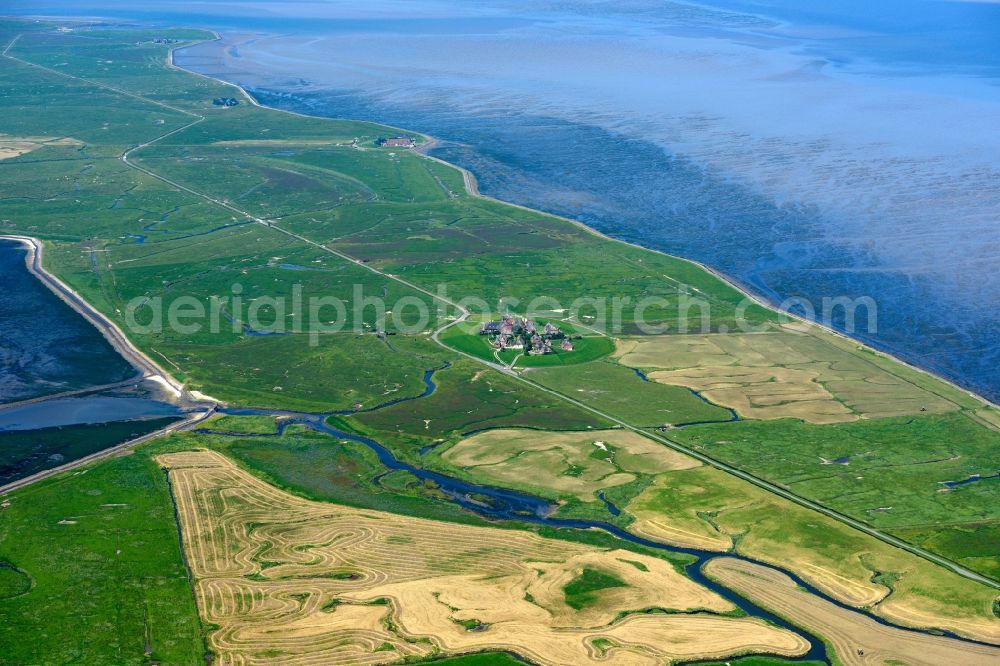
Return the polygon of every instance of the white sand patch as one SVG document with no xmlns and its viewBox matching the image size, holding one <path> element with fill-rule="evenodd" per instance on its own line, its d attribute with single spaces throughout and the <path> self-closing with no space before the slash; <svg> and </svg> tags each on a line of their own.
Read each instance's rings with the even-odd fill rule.
<svg viewBox="0 0 1000 666">
<path fill-rule="evenodd" d="M 176 398 L 180 398 L 182 394 L 181 391 L 174 386 L 163 377 L 159 375 L 151 375 L 147 379 L 161 386 L 169 392 Z"/>
<path fill-rule="evenodd" d="M 218 400 L 213 397 L 196 390 L 190 390 L 189 393 L 190 396 L 199 401 L 213 402 L 222 403 Z"/>
</svg>

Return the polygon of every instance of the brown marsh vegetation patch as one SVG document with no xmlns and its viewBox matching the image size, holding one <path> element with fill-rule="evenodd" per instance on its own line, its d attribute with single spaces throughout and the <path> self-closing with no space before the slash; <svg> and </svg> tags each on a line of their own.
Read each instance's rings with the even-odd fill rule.
<svg viewBox="0 0 1000 666">
<path fill-rule="evenodd" d="M 799 655 L 808 647 L 800 637 L 757 620 L 714 615 L 733 609 L 729 602 L 681 575 L 663 560 L 620 550 L 611 550 L 545 538 L 527 532 L 445 523 L 306 500 L 272 487 L 212 451 L 196 451 L 158 456 L 169 473 L 200 612 L 211 629 L 209 640 L 220 664 L 375 664 L 446 653 L 496 649 L 512 650 L 539 664 L 658 664 L 668 660 L 717 658 L 747 651 Z M 578 612 L 566 604 L 562 588 L 586 567 L 599 569 L 625 582 L 626 586 L 601 592 L 598 602 Z M 652 607 L 664 608 L 667 613 L 634 612 Z"/>
<path fill-rule="evenodd" d="M 762 333 L 655 336 L 621 342 L 617 351 L 619 361 L 627 366 L 648 369 L 649 378 L 658 382 L 683 386 L 699 391 L 709 400 L 732 408 L 747 418 L 771 419 L 790 417 L 818 424 L 845 422 L 857 419 L 952 411 L 956 405 L 893 374 L 862 356 L 832 342 L 825 333 L 786 326 Z"/>
<path fill-rule="evenodd" d="M 74 139 L 42 136 L 24 137 L 15 137 L 0 133 L 0 160 L 9 159 L 38 149 L 46 145 L 55 146 L 81 146 L 82 143 Z"/>
<path fill-rule="evenodd" d="M 525 429 L 497 429 L 480 433 L 461 441 L 446 451 L 442 457 L 455 466 L 473 470 L 495 482 L 519 485 L 529 484 L 576 495 L 584 501 L 593 500 L 596 491 L 634 481 L 637 474 L 655 474 L 700 466 L 699 462 L 631 431 L 613 430 L 578 432 L 556 432 Z"/>
</svg>

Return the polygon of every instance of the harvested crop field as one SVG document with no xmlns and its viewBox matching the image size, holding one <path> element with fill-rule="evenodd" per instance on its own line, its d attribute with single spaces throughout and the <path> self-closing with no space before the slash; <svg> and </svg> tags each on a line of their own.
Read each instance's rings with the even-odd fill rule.
<svg viewBox="0 0 1000 666">
<path fill-rule="evenodd" d="M 699 462 L 631 431 L 611 430 L 580 432 L 555 432 L 524 429 L 498 429 L 480 433 L 461 441 L 444 453 L 442 457 L 455 466 L 471 469 L 495 482 L 518 485 L 528 484 L 575 495 L 585 501 L 593 499 L 598 490 L 625 484 L 636 479 L 636 474 L 655 474 L 700 466 Z"/>
<path fill-rule="evenodd" d="M 933 635 L 913 632 L 883 625 L 859 613 L 844 609 L 798 588 L 792 579 L 778 571 L 749 562 L 723 557 L 709 561 L 705 568 L 708 575 L 783 615 L 796 618 L 796 622 L 821 635 L 832 645 L 841 662 L 846 666 L 905 663 L 911 666 L 977 666 L 1000 663 L 1000 647 L 985 646 Z"/>
<path fill-rule="evenodd" d="M 981 641 L 1000 643 L 1000 621 L 993 610 L 1000 599 L 993 587 L 966 579 L 920 557 L 884 543 L 829 518 L 743 482 L 709 466 L 662 474 L 624 509 L 636 519 L 628 527 L 633 533 L 668 543 L 722 551 L 733 549 L 737 554 L 790 570 L 807 582 L 847 605 L 869 608 L 882 617 L 904 625 L 930 629 L 944 629 Z"/>
<path fill-rule="evenodd" d="M 631 367 L 647 369 L 648 378 L 661 383 L 684 386 L 700 392 L 711 401 L 734 409 L 746 418 L 771 419 L 790 417 L 817 424 L 845 422 L 858 419 L 953 411 L 957 405 L 885 370 L 878 364 L 831 341 L 828 335 L 813 329 L 790 325 L 761 333 L 658 336 L 624 340 L 619 345 L 617 354 L 620 362 Z"/>
<path fill-rule="evenodd" d="M 727 601 L 678 573 L 669 563 L 653 557 L 544 538 L 525 532 L 444 523 L 300 499 L 266 484 L 213 451 L 165 454 L 156 458 L 169 472 L 199 609 L 206 624 L 214 627 L 208 638 L 220 664 L 377 664 L 444 653 L 497 649 L 513 651 L 539 664 L 659 664 L 667 660 L 716 658 L 739 653 L 801 654 L 809 647 L 799 636 L 753 619 L 719 616 L 733 607 Z M 596 592 L 595 602 L 577 611 L 566 603 L 564 588 L 585 569 L 600 570 L 624 584 Z M 647 608 L 661 608 L 668 612 L 646 613 Z"/>
<path fill-rule="evenodd" d="M 14 137 L 0 133 L 0 160 L 9 159 L 38 149 L 46 145 L 61 146 L 78 146 L 82 144 L 74 139 L 38 136 L 32 137 Z"/>
</svg>

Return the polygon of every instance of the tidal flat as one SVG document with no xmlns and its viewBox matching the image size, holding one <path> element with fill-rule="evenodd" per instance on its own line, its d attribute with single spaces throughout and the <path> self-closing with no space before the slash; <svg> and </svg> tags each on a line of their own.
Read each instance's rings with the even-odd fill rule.
<svg viewBox="0 0 1000 666">
<path fill-rule="evenodd" d="M 0 277 L 4 285 L 0 292 L 0 404 L 32 399 L 41 396 L 121 381 L 135 374 L 135 370 L 120 356 L 95 328 L 45 287 L 25 266 L 25 250 L 19 242 L 0 239 Z"/>
</svg>

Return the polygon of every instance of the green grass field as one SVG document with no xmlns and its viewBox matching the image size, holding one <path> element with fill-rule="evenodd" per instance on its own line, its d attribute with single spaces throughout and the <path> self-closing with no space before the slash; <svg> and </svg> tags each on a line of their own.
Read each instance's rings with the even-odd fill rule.
<svg viewBox="0 0 1000 666">
<path fill-rule="evenodd" d="M 558 350 L 551 354 L 529 356 L 521 355 L 515 364 L 515 368 L 538 368 L 558 366 L 573 366 L 591 362 L 611 354 L 614 350 L 614 341 L 608 337 L 594 336 L 587 336 L 573 339 L 572 343 L 574 347 L 573 351 L 566 351 Z"/>
<path fill-rule="evenodd" d="M 31 577 L 26 573 L 8 562 L 0 562 L 0 599 L 9 599 L 23 595 L 30 591 L 33 585 Z"/>
<path fill-rule="evenodd" d="M 526 355 L 519 349 L 508 349 L 498 353 L 490 344 L 487 336 L 478 335 L 479 323 L 470 322 L 456 325 L 445 330 L 440 337 L 443 342 L 453 348 L 487 361 L 494 362 L 500 361 L 508 365 L 513 363 L 515 368 L 533 368 L 557 366 L 569 366 L 587 363 L 609 355 L 614 351 L 613 339 L 596 335 L 584 336 L 573 336 L 574 351 L 563 351 L 558 348 L 558 340 L 554 346 L 554 353 L 541 355 Z"/>
<path fill-rule="evenodd" d="M 225 415 L 213 418 L 198 430 L 207 430 L 217 432 L 247 434 L 270 435 L 277 433 L 277 423 L 275 418 L 271 416 L 235 416 Z"/>
<path fill-rule="evenodd" d="M 530 379 L 630 423 L 646 427 L 683 423 L 721 421 L 729 421 L 732 415 L 727 409 L 711 404 L 695 395 L 689 389 L 643 380 L 632 369 L 607 360 L 579 366 L 539 370 L 530 374 Z"/>
<path fill-rule="evenodd" d="M 931 550 L 988 575 L 996 575 L 1000 567 L 1000 550 L 995 548 L 1000 527 L 1000 479 L 990 478 L 948 488 L 945 481 L 961 481 L 976 475 L 996 474 L 996 451 L 1000 443 L 1000 434 L 983 427 L 963 414 L 949 414 L 867 420 L 821 427 L 791 420 L 745 422 L 681 429 L 671 437 L 726 462 L 731 463 L 868 523 L 917 541 Z"/>
<path fill-rule="evenodd" d="M 572 608 L 579 610 L 598 603 L 599 599 L 599 593 L 603 590 L 619 587 L 627 587 L 626 583 L 613 574 L 590 567 L 584 567 L 581 573 L 563 588 L 566 603 Z"/>
<path fill-rule="evenodd" d="M 9 497 L 11 505 L 0 510 L 0 563 L 0 622 L 0 664 L 148 664 L 154 661 L 175 664 L 203 663 L 206 648 L 179 544 L 178 532 L 165 477 L 148 455 L 137 453 L 38 483 Z M 10 598 L 11 586 L 23 586 L 25 576 L 30 579 L 30 591 Z M 12 581 L 9 566 L 17 567 L 20 573 Z"/>
<path fill-rule="evenodd" d="M 699 662 L 699 666 L 788 666 L 793 663 L 799 666 L 819 666 L 824 662 L 814 661 L 792 661 L 779 658 L 769 657 L 752 656 L 722 661 L 717 661 Z"/>
<path fill-rule="evenodd" d="M 376 455 L 363 444 L 338 439 L 292 425 L 283 437 L 228 437 L 222 434 L 181 435 L 174 438 L 174 445 L 180 447 L 208 447 L 223 453 L 268 482 L 299 495 L 313 499 L 422 517 L 454 521 L 480 523 L 484 522 L 472 514 L 455 511 L 453 504 L 434 487 L 403 471 L 393 472 L 381 464 Z M 217 427 L 218 422 L 211 422 L 208 427 Z"/>
<path fill-rule="evenodd" d="M 192 388 L 234 404 L 249 406 L 315 412 L 350 409 L 357 405 L 371 407 L 402 397 L 419 395 L 424 389 L 422 379 L 425 370 L 442 366 L 441 352 L 424 338 L 393 338 L 392 348 L 372 334 L 358 335 L 345 333 L 322 337 L 314 348 L 293 336 L 273 336 L 251 337 L 227 346 L 165 345 L 156 348 L 190 369 L 186 376 Z"/>
<path fill-rule="evenodd" d="M 1000 577 L 1000 521 L 992 520 L 980 522 L 961 522 L 953 525 L 943 524 L 896 528 L 889 530 L 895 535 L 929 550 L 947 557 L 973 570 L 978 571 L 995 579 Z M 995 607 L 995 613 L 1000 618 L 1000 602 Z"/>
<path fill-rule="evenodd" d="M 581 430 L 610 426 L 607 422 L 557 398 L 525 386 L 508 377 L 465 360 L 455 361 L 451 368 L 439 372 L 434 376 L 439 386 L 434 394 L 418 401 L 407 402 L 374 412 L 358 414 L 350 420 L 373 431 L 429 439 L 460 436 L 464 433 L 497 427 L 522 427 L 555 430 Z"/>
</svg>

